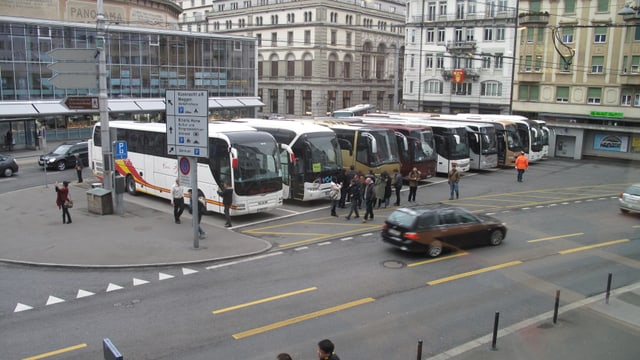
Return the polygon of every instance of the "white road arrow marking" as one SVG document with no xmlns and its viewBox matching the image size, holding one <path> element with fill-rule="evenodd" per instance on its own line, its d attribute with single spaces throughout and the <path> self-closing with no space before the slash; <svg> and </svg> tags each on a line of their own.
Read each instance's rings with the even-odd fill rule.
<svg viewBox="0 0 640 360">
<path fill-rule="evenodd" d="M 18 303 L 15 308 L 14 311 L 15 312 L 20 312 L 33 309 L 33 307 L 20 303 Z"/>
<path fill-rule="evenodd" d="M 137 286 L 147 284 L 150 282 L 145 280 L 134 278 L 133 281 L 133 286 Z"/>
<path fill-rule="evenodd" d="M 106 292 L 109 292 L 119 290 L 123 288 L 123 287 L 120 286 L 112 283 L 109 283 L 108 288 L 107 286 Z"/>
<path fill-rule="evenodd" d="M 182 268 L 182 271 L 183 275 L 187 275 L 196 273 L 199 271 L 187 268 Z"/>
<path fill-rule="evenodd" d="M 79 288 L 76 298 L 79 299 L 77 298 L 82 298 L 90 296 L 95 295 L 95 293 L 87 291 L 80 289 Z"/>
<path fill-rule="evenodd" d="M 159 273 L 159 280 L 164 280 L 174 278 L 174 276 L 172 275 L 167 274 L 163 273 Z"/>
<path fill-rule="evenodd" d="M 50 305 L 65 302 L 65 300 L 57 297 L 53 296 L 50 295 L 45 305 L 47 306 Z"/>
</svg>

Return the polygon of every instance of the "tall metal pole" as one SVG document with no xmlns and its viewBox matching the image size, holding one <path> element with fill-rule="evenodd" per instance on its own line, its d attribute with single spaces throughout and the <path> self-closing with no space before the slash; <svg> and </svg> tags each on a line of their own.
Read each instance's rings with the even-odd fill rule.
<svg viewBox="0 0 640 360">
<path fill-rule="evenodd" d="M 514 33 L 513 48 L 512 52 L 513 52 L 512 60 L 510 92 L 509 105 L 509 114 L 512 114 L 513 105 L 514 85 L 515 75 L 516 53 L 518 37 L 518 20 L 519 4 L 520 0 L 516 0 L 515 12 L 514 17 Z"/>
<path fill-rule="evenodd" d="M 418 93 L 418 107 L 417 111 L 422 112 L 421 100 L 422 76 L 422 61 L 423 53 L 422 55 L 423 47 L 423 31 L 424 25 L 425 3 L 426 0 L 423 0 L 422 3 L 421 17 L 420 30 L 420 35 L 419 58 L 419 70 Z"/>
<path fill-rule="evenodd" d="M 109 125 L 108 100 L 106 78 L 106 55 L 105 22 L 103 4 L 103 0 L 97 0 L 97 14 L 96 21 L 97 37 L 96 41 L 99 60 L 99 64 L 98 68 L 99 74 L 99 106 L 101 129 L 101 136 L 102 144 L 104 177 L 103 182 L 104 189 L 109 190 L 113 190 L 113 185 L 114 181 L 113 176 L 114 165 L 113 154 L 113 148 L 111 140 Z"/>
<path fill-rule="evenodd" d="M 399 46 L 400 48 L 399 36 L 396 36 L 396 51 L 395 58 L 396 70 L 396 74 L 394 77 L 394 86 L 393 107 L 392 107 L 394 111 L 398 111 L 398 86 L 400 73 L 400 69 L 399 58 L 400 51 Z"/>
</svg>

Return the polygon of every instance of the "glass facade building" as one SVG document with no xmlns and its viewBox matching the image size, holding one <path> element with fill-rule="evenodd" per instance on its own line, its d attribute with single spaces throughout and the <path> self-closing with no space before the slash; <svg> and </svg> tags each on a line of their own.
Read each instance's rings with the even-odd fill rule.
<svg viewBox="0 0 640 360">
<path fill-rule="evenodd" d="M 248 37 L 199 33 L 194 34 L 181 31 L 127 27 L 107 24 L 104 48 L 106 52 L 107 88 L 111 118 L 144 119 L 150 121 L 164 121 L 164 98 L 166 89 L 205 89 L 209 93 L 210 117 L 240 116 L 253 116 L 256 106 L 263 105 L 257 97 L 256 70 L 256 39 Z M 51 79 L 56 74 L 48 67 L 54 61 L 49 52 L 54 49 L 96 49 L 98 40 L 95 24 L 90 24 L 0 16 L 0 130 L 19 132 L 23 120 L 29 119 L 55 131 L 72 128 L 90 128 L 92 121 L 98 120 L 98 111 L 71 111 L 61 104 L 67 96 L 99 95 L 97 77 L 95 87 L 88 89 L 63 89 L 55 86 Z M 15 145 L 31 146 L 26 138 L 17 140 Z M 68 138 L 76 138 L 74 134 L 66 134 Z M 98 57 L 96 52 L 96 70 Z"/>
</svg>

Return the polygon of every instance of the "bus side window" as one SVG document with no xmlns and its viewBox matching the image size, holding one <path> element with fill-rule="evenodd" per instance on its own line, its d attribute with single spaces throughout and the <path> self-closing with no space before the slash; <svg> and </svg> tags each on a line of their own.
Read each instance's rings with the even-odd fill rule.
<svg viewBox="0 0 640 360">
<path fill-rule="evenodd" d="M 349 151 L 349 154 L 352 155 L 353 147 L 351 142 L 345 139 L 339 138 L 338 140 L 341 150 L 344 150 Z"/>
</svg>

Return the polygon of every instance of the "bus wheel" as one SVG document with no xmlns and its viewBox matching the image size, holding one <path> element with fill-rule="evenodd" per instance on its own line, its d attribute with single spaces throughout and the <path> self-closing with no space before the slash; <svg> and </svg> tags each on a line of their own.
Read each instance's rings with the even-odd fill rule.
<svg viewBox="0 0 640 360">
<path fill-rule="evenodd" d="M 129 194 L 136 196 L 137 194 L 135 181 L 131 175 L 127 175 L 126 178 L 126 189 Z"/>
</svg>

